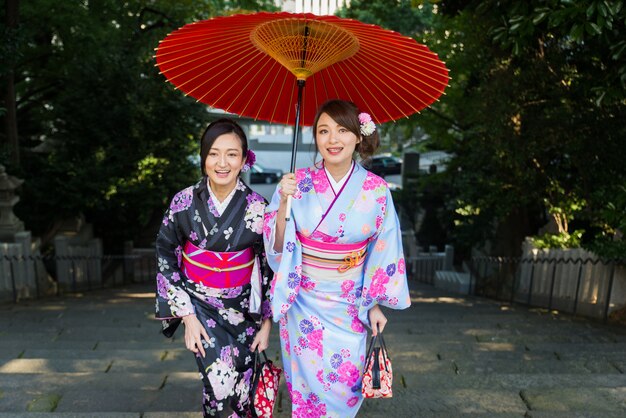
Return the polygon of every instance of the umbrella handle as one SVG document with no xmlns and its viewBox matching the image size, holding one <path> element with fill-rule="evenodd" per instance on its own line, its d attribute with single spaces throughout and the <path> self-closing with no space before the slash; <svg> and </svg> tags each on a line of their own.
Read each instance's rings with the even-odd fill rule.
<svg viewBox="0 0 626 418">
<path fill-rule="evenodd" d="M 285 220 L 288 221 L 289 221 L 291 216 L 292 200 L 292 196 L 290 194 L 287 198 L 286 209 L 285 216 Z"/>
</svg>

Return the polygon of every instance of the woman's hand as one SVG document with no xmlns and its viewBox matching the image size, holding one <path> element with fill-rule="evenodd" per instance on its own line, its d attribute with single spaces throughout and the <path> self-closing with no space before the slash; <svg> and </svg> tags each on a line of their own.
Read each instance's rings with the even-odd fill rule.
<svg viewBox="0 0 626 418">
<path fill-rule="evenodd" d="M 269 345 L 269 337 L 272 324 L 270 318 L 263 320 L 260 330 L 256 334 L 250 347 L 251 352 L 257 351 L 261 352 L 267 349 Z"/>
<path fill-rule="evenodd" d="M 281 200 L 281 204 L 287 201 L 288 196 L 292 196 L 295 194 L 297 186 L 296 178 L 294 173 L 286 173 L 282 178 L 279 184 L 280 188 Z"/>
<path fill-rule="evenodd" d="M 185 342 L 186 348 L 196 354 L 199 353 L 205 358 L 205 352 L 202 343 L 202 338 L 209 342 L 209 336 L 205 329 L 194 313 L 181 318 L 185 326 Z"/>
<path fill-rule="evenodd" d="M 369 317 L 370 324 L 372 329 L 373 336 L 377 336 L 378 332 L 383 332 L 384 329 L 387 322 L 387 319 L 383 313 L 379 305 L 376 305 L 370 309 L 368 313 Z"/>
</svg>

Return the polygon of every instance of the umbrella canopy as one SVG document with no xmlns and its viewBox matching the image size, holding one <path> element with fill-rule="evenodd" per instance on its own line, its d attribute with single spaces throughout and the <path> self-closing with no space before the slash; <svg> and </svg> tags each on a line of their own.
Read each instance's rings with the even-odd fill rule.
<svg viewBox="0 0 626 418">
<path fill-rule="evenodd" d="M 448 70 L 435 53 L 413 39 L 377 26 L 334 16 L 319 16 L 310 14 L 272 13 L 257 13 L 219 17 L 186 25 L 168 35 L 158 46 L 156 56 L 157 64 L 162 74 L 181 91 L 211 106 L 236 114 L 277 123 L 290 124 L 299 119 L 303 125 L 313 125 L 316 109 L 327 100 L 339 98 L 354 102 L 360 109 L 371 114 L 376 123 L 399 119 L 415 113 L 432 104 L 443 92 L 449 80 Z M 299 93 L 301 104 L 296 113 Z M 306 89 L 301 88 L 306 80 Z"/>
</svg>

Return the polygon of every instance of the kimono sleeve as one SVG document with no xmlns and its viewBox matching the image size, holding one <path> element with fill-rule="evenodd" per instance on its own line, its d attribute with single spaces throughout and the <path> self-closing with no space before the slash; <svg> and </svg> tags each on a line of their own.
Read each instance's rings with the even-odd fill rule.
<svg viewBox="0 0 626 418">
<path fill-rule="evenodd" d="M 261 309 L 261 321 L 272 317 L 272 312 L 270 298 L 270 280 L 273 274 L 268 262 L 264 247 L 263 240 L 260 240 L 254 244 L 254 248 L 259 260 L 261 279 L 261 292 L 262 296 Z"/>
<path fill-rule="evenodd" d="M 280 321 L 296 299 L 300 288 L 302 255 L 300 243 L 296 236 L 296 229 L 294 215 L 286 222 L 283 246 L 280 252 L 274 250 L 276 227 L 276 218 L 280 201 L 280 195 L 277 187 L 272 200 L 265 213 L 263 236 L 268 263 L 274 273 L 270 286 L 269 292 L 272 310 L 272 315 L 275 322 Z M 293 209 L 295 214 L 296 206 L 295 201 Z"/>
<path fill-rule="evenodd" d="M 267 260 L 270 267 L 274 272 L 278 271 L 280 266 L 282 251 L 278 252 L 274 250 L 276 227 L 276 218 L 280 202 L 280 197 L 279 186 L 278 186 L 269 205 L 267 206 L 264 219 L 263 235 Z"/>
<path fill-rule="evenodd" d="M 172 209 L 174 205 L 174 200 L 166 212 L 156 240 L 156 255 L 158 266 L 158 270 L 156 279 L 157 283 L 156 308 L 156 318 L 164 320 L 164 333 L 170 337 L 180 322 L 179 318 L 195 313 L 190 297 L 186 290 L 184 282 L 184 275 L 180 269 L 182 258 L 182 250 L 185 240 L 180 228 L 180 215 L 187 214 L 186 210 L 182 212 L 176 212 Z M 169 324 L 171 332 L 165 332 Z"/>
<path fill-rule="evenodd" d="M 368 311 L 376 304 L 393 309 L 404 309 L 410 306 L 410 296 L 408 287 L 399 220 L 393 204 L 391 194 L 387 188 L 382 209 L 382 220 L 376 220 L 380 225 L 376 234 L 368 246 L 368 255 L 365 263 L 363 288 L 359 310 L 359 318 L 364 324 L 369 324 Z"/>
</svg>

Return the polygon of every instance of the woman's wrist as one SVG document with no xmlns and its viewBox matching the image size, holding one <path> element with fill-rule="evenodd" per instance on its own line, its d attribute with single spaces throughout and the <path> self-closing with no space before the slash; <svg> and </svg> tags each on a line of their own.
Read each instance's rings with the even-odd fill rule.
<svg viewBox="0 0 626 418">
<path fill-rule="evenodd" d="M 192 316 L 194 318 L 196 317 L 195 313 L 191 313 L 193 314 L 189 314 L 182 317 L 183 324 L 184 322 L 185 324 L 186 320 L 190 320 Z"/>
</svg>

